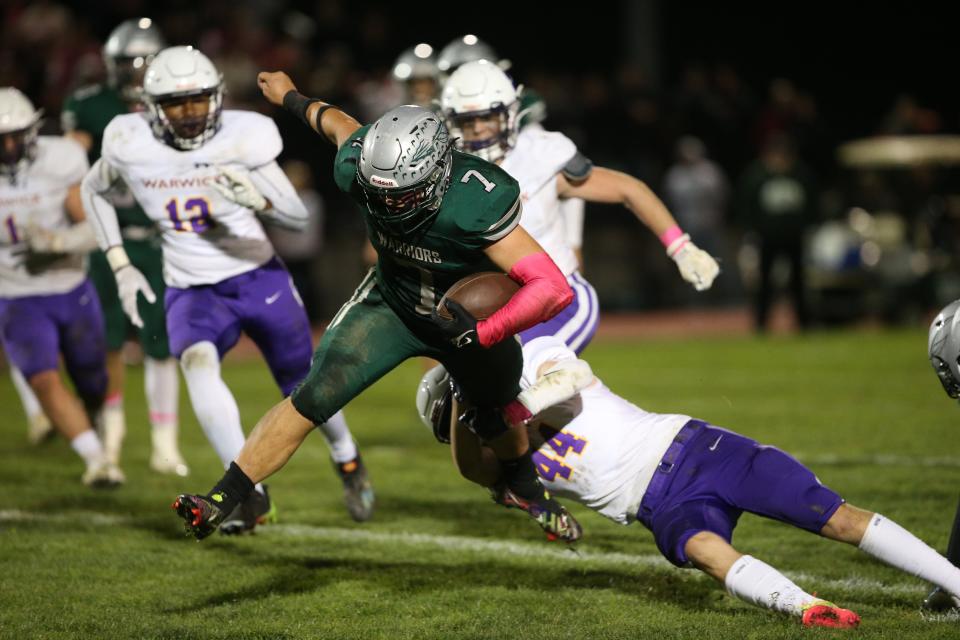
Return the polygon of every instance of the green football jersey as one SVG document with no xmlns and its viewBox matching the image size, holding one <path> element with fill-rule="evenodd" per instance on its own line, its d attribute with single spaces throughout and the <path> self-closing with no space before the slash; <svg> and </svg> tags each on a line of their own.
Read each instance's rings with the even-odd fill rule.
<svg viewBox="0 0 960 640">
<path fill-rule="evenodd" d="M 103 131 L 115 116 L 131 112 L 128 106 L 117 91 L 105 85 L 98 84 L 80 88 L 66 99 L 61 114 L 61 125 L 64 132 L 79 130 L 86 132 L 92 136 L 92 145 L 87 154 L 91 165 L 100 157 Z M 136 226 L 153 228 L 153 224 L 123 185 L 125 189 L 115 195 L 114 202 L 120 227 Z"/>
<path fill-rule="evenodd" d="M 404 318 L 425 320 L 449 287 L 467 275 L 483 271 L 500 270 L 486 256 L 484 249 L 507 235 L 518 226 L 521 216 L 520 188 L 517 181 L 499 167 L 474 156 L 454 151 L 449 185 L 436 216 L 426 229 L 404 236 L 383 228 L 369 212 L 364 193 L 357 179 L 357 164 L 368 125 L 359 129 L 338 150 L 334 167 L 336 184 L 356 201 L 364 215 L 369 238 L 378 253 L 377 285 L 388 305 Z"/>
</svg>

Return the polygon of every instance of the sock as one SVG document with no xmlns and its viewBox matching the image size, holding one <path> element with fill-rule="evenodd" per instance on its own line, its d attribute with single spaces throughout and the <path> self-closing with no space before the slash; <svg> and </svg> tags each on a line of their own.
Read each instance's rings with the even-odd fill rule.
<svg viewBox="0 0 960 640">
<path fill-rule="evenodd" d="M 238 455 L 244 444 L 244 436 L 241 425 L 238 406 L 232 393 L 221 378 L 219 356 L 215 346 L 209 342 L 200 342 L 189 347 L 181 356 L 181 367 L 195 414 L 208 440 L 214 448 L 226 470 Z"/>
<path fill-rule="evenodd" d="M 178 420 L 179 383 L 176 362 L 172 357 L 162 360 L 146 357 L 144 364 L 144 384 L 149 413 L 149 419 L 153 428 L 176 427 Z"/>
<path fill-rule="evenodd" d="M 215 485 L 208 495 L 215 504 L 226 514 L 230 514 L 238 504 L 245 500 L 254 489 L 254 484 L 250 479 L 235 462 L 231 462 L 226 472 L 219 482 Z"/>
<path fill-rule="evenodd" d="M 42 409 L 36 396 L 32 389 L 19 369 L 11 365 L 10 370 L 12 380 L 15 388 L 19 396 L 25 413 L 28 419 L 33 420 L 35 416 L 43 414 Z"/>
<path fill-rule="evenodd" d="M 357 457 L 358 451 L 342 411 L 339 411 L 324 423 L 317 427 L 322 432 L 329 446 L 332 458 L 335 463 L 340 464 L 351 461 Z"/>
<path fill-rule="evenodd" d="M 804 607 L 820 600 L 803 590 L 773 567 L 749 555 L 743 555 L 732 565 L 725 578 L 724 582 L 728 592 L 743 601 L 776 611 L 798 616 L 802 615 Z"/>
<path fill-rule="evenodd" d="M 104 456 L 103 448 L 99 439 L 95 431 L 91 429 L 87 429 L 73 439 L 70 444 L 74 450 L 85 462 L 88 466 L 100 462 Z"/>
<path fill-rule="evenodd" d="M 956 566 L 960 566 L 960 503 L 958 506 L 952 528 L 947 551 L 947 559 Z"/>
<path fill-rule="evenodd" d="M 508 487 L 516 494 L 524 499 L 539 502 L 545 498 L 545 491 L 537 475 L 529 448 L 526 453 L 515 459 L 499 460 L 502 471 L 502 476 Z"/>
<path fill-rule="evenodd" d="M 122 393 L 117 393 L 106 397 L 101 413 L 103 446 L 106 457 L 114 464 L 118 465 L 122 446 L 126 431 L 125 417 Z"/>
<path fill-rule="evenodd" d="M 890 565 L 912 575 L 937 585 L 952 595 L 960 597 L 960 570 L 937 552 L 898 524 L 879 514 L 874 514 L 859 545 L 861 550 Z"/>
</svg>

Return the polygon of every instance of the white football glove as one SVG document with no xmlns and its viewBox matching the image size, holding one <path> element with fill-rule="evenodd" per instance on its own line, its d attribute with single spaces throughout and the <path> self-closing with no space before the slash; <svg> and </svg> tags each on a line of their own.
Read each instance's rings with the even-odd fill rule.
<svg viewBox="0 0 960 640">
<path fill-rule="evenodd" d="M 43 253 L 86 253 L 97 248 L 96 239 L 92 227 L 85 221 L 60 229 L 49 229 L 30 223 L 27 227 L 27 241 L 32 251 Z"/>
<path fill-rule="evenodd" d="M 246 172 L 225 166 L 219 168 L 220 174 L 212 185 L 224 198 L 256 212 L 264 211 L 269 206 L 266 199 L 253 184 Z"/>
<path fill-rule="evenodd" d="M 706 252 L 699 248 L 691 241 L 689 234 L 683 234 L 672 242 L 667 248 L 667 254 L 674 260 L 683 279 L 692 284 L 697 291 L 708 290 L 719 273 L 719 266 L 715 259 Z"/>
<path fill-rule="evenodd" d="M 124 311 L 134 325 L 142 329 L 144 325 L 138 309 L 138 293 L 142 293 L 146 301 L 151 304 L 156 303 L 156 296 L 145 277 L 135 266 L 129 264 L 122 267 L 114 273 L 120 300 Z"/>
</svg>

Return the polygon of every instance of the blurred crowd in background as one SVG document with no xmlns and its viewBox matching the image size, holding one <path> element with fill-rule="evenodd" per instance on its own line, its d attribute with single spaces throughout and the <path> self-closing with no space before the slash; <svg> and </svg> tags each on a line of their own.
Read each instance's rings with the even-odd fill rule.
<svg viewBox="0 0 960 640">
<path fill-rule="evenodd" d="M 302 93 L 334 103 L 367 123 L 404 99 L 403 89 L 390 75 L 400 51 L 424 40 L 439 49 L 455 36 L 473 32 L 515 63 L 509 73 L 542 96 L 547 106 L 546 128 L 565 132 L 595 164 L 621 169 L 643 180 L 665 200 L 680 224 L 700 246 L 721 259 L 722 275 L 711 291 L 699 295 L 683 284 L 655 237 L 637 224 L 629 212 L 610 206 L 588 205 L 584 239 L 584 268 L 609 311 L 754 305 L 757 326 L 764 327 L 768 306 L 780 290 L 790 295 L 800 326 L 842 323 L 867 317 L 906 323 L 960 295 L 960 200 L 955 164 L 918 162 L 874 167 L 838 162 L 839 144 L 862 135 L 929 135 L 956 132 L 960 114 L 939 112 L 908 93 L 897 94 L 856 131 L 838 130 L 836 114 L 823 109 L 818 96 L 786 75 L 749 79 L 733 63 L 671 60 L 677 71 L 664 78 L 628 57 L 558 65 L 526 51 L 532 42 L 449 23 L 435 31 L 432 18 L 413 30 L 412 7 L 330 0 L 305 3 L 257 0 L 152 3 L 130 0 L 97 3 L 96 7 L 45 0 L 4 2 L 3 42 L 0 46 L 0 86 L 17 86 L 46 111 L 45 133 L 58 133 L 58 113 L 71 90 L 104 78 L 101 50 L 104 36 L 122 19 L 151 15 L 170 44 L 193 44 L 210 56 L 224 75 L 228 108 L 256 109 L 274 115 L 285 141 L 284 165 L 315 217 L 309 232 L 275 237 L 315 320 L 329 318 L 358 282 L 364 269 L 362 220 L 332 184 L 332 148 L 286 114 L 272 111 L 254 83 L 258 70 L 287 70 Z"/>
</svg>

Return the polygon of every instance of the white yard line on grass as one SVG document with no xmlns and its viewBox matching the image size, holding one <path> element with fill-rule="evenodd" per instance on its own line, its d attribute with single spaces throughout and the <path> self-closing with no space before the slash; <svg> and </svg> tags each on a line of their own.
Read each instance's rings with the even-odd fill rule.
<svg viewBox="0 0 960 640">
<path fill-rule="evenodd" d="M 620 568 L 628 566 L 665 572 L 677 571 L 660 555 L 646 554 L 627 554 L 615 552 L 573 551 L 544 543 L 530 543 L 463 536 L 447 536 L 416 533 L 361 530 L 353 528 L 324 527 L 293 524 L 278 524 L 258 528 L 258 533 L 264 537 L 306 538 L 344 543 L 374 543 L 389 546 L 423 547 L 458 553 L 490 554 L 501 560 L 507 555 L 528 559 L 570 563 L 596 567 Z M 826 595 L 829 589 L 866 593 L 882 593 L 920 597 L 925 591 L 926 585 L 918 580 L 908 582 L 892 581 L 888 582 L 856 577 L 839 579 L 830 579 L 807 572 L 785 572 L 790 578 L 809 589 L 815 589 Z M 50 514 L 16 510 L 0 510 L 0 523 L 34 522 L 59 524 L 69 522 L 108 526 L 131 524 L 134 519 L 130 517 L 85 511 Z M 680 575 L 707 579 L 701 572 L 684 572 Z"/>
</svg>

